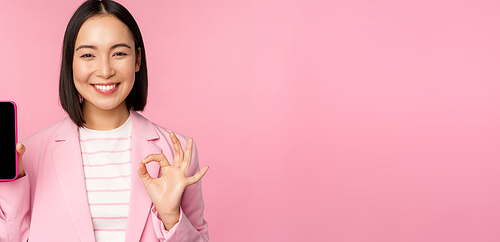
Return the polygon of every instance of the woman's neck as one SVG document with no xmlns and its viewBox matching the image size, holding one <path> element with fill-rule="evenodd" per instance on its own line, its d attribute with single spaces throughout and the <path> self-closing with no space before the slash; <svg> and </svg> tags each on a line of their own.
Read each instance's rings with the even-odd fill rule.
<svg viewBox="0 0 500 242">
<path fill-rule="evenodd" d="M 85 119 L 84 127 L 94 130 L 110 130 L 115 129 L 119 127 L 125 123 L 129 116 L 129 111 L 126 107 L 125 102 L 121 103 L 120 105 L 113 109 L 109 110 L 103 110 L 85 102 L 84 102 L 82 107 L 83 111 L 84 121 Z"/>
</svg>

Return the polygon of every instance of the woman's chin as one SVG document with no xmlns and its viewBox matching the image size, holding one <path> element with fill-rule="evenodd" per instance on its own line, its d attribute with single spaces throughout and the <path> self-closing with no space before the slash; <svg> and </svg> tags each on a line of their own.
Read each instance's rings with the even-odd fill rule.
<svg viewBox="0 0 500 242">
<path fill-rule="evenodd" d="M 91 104 L 90 105 L 84 105 L 84 109 L 86 107 L 91 109 L 90 110 L 99 111 L 116 111 L 122 109 L 126 110 L 126 105 L 124 101 L 120 103 L 111 102 L 107 102 Z"/>
</svg>

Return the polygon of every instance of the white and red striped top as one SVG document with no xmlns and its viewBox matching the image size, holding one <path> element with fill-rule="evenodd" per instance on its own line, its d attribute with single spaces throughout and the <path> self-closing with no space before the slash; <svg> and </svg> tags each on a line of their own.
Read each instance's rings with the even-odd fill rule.
<svg viewBox="0 0 500 242">
<path fill-rule="evenodd" d="M 106 131 L 100 131 L 92 130 L 83 127 L 79 129 L 80 144 L 81 148 L 87 194 L 94 230 L 96 242 L 104 241 L 108 242 L 121 241 L 125 241 L 125 233 L 129 208 L 130 192 L 131 166 L 131 122 L 129 116 L 128 120 L 121 126 L 117 129 Z"/>
</svg>

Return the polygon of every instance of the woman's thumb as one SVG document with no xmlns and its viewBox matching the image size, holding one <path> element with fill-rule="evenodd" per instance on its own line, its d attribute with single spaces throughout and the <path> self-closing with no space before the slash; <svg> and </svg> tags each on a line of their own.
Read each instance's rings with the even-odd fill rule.
<svg viewBox="0 0 500 242">
<path fill-rule="evenodd" d="M 18 153 L 18 178 L 24 177 L 25 175 L 25 174 L 22 162 L 22 157 L 24 154 L 26 150 L 26 147 L 20 142 L 19 141 L 16 145 L 16 149 Z"/>
</svg>

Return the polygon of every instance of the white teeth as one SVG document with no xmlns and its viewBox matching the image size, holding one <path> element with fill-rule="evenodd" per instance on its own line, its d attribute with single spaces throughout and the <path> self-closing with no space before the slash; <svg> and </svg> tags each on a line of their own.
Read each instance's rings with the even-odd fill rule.
<svg viewBox="0 0 500 242">
<path fill-rule="evenodd" d="M 108 91 L 115 88 L 117 85 L 118 84 L 115 84 L 111 85 L 93 85 L 97 88 L 102 91 Z"/>
</svg>

